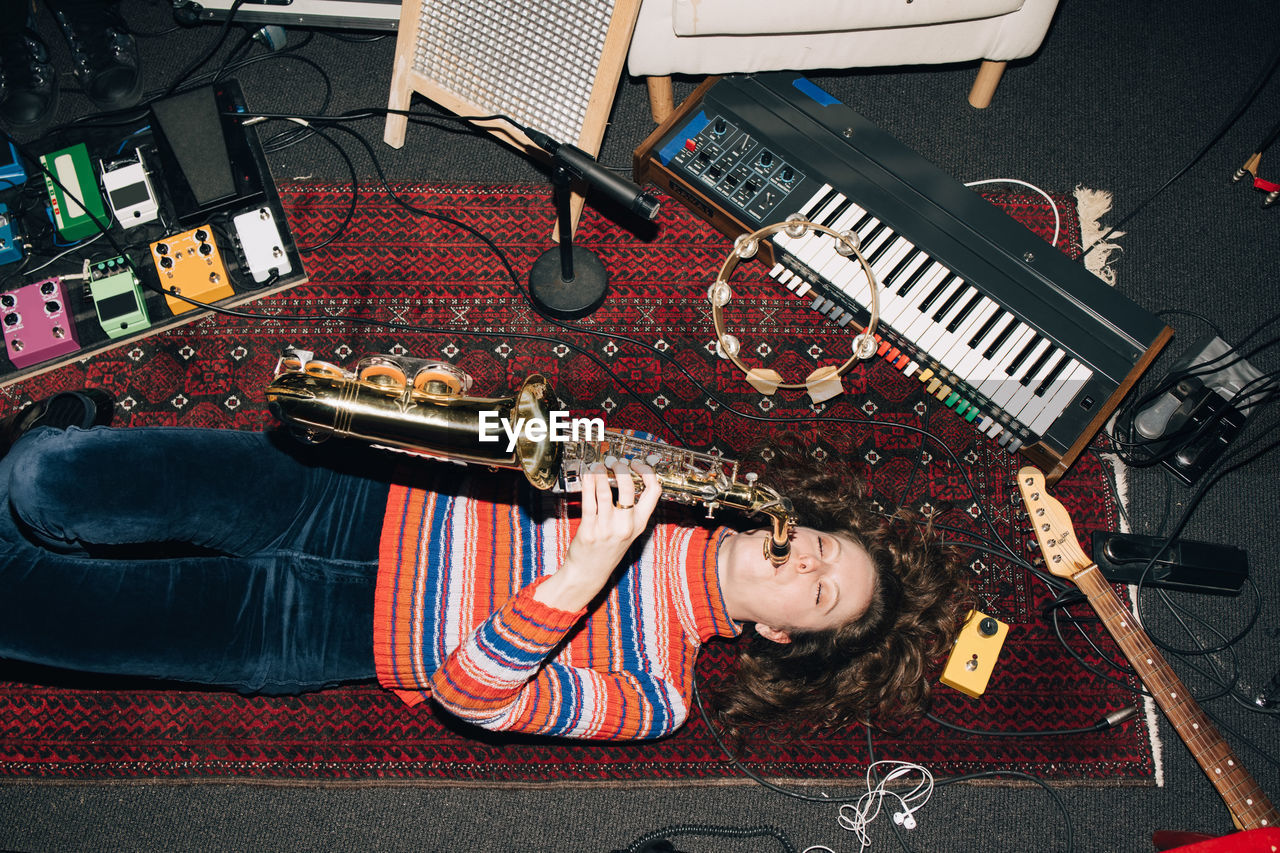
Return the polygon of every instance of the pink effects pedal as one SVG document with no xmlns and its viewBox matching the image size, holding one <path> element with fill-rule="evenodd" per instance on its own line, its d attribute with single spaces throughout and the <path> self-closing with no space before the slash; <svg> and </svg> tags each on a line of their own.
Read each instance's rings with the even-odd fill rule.
<svg viewBox="0 0 1280 853">
<path fill-rule="evenodd" d="M 0 319 L 8 357 L 15 367 L 22 368 L 56 357 L 76 352 L 80 348 L 72 316 L 67 311 L 66 293 L 61 278 L 54 277 L 0 294 Z"/>
</svg>

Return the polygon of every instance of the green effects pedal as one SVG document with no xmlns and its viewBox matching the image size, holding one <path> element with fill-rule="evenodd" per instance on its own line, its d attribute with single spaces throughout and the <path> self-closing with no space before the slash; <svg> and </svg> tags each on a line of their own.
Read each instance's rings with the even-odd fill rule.
<svg viewBox="0 0 1280 853">
<path fill-rule="evenodd" d="M 67 241 L 77 241 L 96 233 L 109 222 L 86 146 L 81 143 L 76 145 L 40 156 L 40 161 L 46 171 L 44 176 L 57 231 Z"/>
<path fill-rule="evenodd" d="M 88 285 L 95 307 L 99 323 L 108 337 L 115 339 L 130 335 L 149 328 L 151 324 L 144 297 L 137 279 L 129 265 L 120 256 L 91 264 L 88 270 L 89 278 Z"/>
</svg>

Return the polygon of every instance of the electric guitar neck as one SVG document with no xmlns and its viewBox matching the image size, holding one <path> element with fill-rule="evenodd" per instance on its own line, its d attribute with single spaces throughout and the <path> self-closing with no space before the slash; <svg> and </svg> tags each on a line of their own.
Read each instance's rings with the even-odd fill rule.
<svg viewBox="0 0 1280 853">
<path fill-rule="evenodd" d="M 1030 465 L 1018 471 L 1018 485 L 1048 569 L 1053 575 L 1069 579 L 1084 593 L 1114 640 L 1216 789 L 1240 830 L 1280 826 L 1280 815 L 1211 722 L 1095 564 L 1089 558 L 1077 538 L 1070 517 L 1061 503 L 1047 494 L 1044 474 Z"/>
</svg>

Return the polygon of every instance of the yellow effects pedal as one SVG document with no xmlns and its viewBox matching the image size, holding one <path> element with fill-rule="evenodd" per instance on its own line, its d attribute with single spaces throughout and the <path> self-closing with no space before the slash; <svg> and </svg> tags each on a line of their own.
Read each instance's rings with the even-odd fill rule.
<svg viewBox="0 0 1280 853">
<path fill-rule="evenodd" d="M 972 697 L 979 697 L 985 690 L 1008 632 L 1008 625 L 976 610 L 971 612 L 957 639 L 940 680 L 944 684 Z"/>
<path fill-rule="evenodd" d="M 211 303 L 232 296 L 234 292 L 211 229 L 207 225 L 189 231 L 167 237 L 151 244 L 150 249 L 167 303 L 174 314 L 179 314 L 199 308 L 170 294 L 174 288 L 183 296 L 205 303 Z"/>
</svg>

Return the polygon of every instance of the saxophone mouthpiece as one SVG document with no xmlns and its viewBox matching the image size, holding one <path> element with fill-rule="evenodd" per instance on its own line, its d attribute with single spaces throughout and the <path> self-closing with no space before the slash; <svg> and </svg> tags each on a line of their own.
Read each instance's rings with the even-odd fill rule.
<svg viewBox="0 0 1280 853">
<path fill-rule="evenodd" d="M 765 549 L 765 555 L 774 566 L 780 566 L 784 564 L 789 557 L 791 548 L 789 538 L 779 543 L 775 539 L 772 535 L 766 540 Z"/>
<path fill-rule="evenodd" d="M 765 539 L 764 554 L 774 567 L 783 565 L 789 557 L 791 549 L 790 541 L 795 523 L 795 515 L 791 501 L 770 490 L 774 499 L 760 508 L 770 516 L 771 524 L 770 535 Z"/>
</svg>

